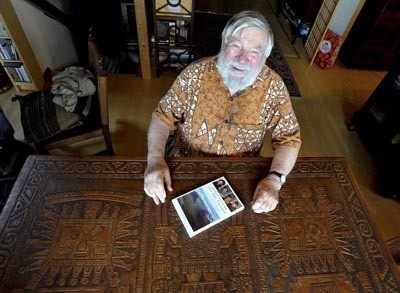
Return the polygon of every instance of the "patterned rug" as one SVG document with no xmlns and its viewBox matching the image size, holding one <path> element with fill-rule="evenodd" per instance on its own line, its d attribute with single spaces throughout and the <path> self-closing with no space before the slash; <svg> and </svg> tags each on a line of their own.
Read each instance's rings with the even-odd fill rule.
<svg viewBox="0 0 400 293">
<path fill-rule="evenodd" d="M 220 49 L 221 41 L 221 34 L 224 27 L 227 22 L 232 16 L 231 14 L 204 12 L 196 11 L 194 16 L 195 22 L 194 20 L 193 46 L 194 60 L 208 56 L 216 55 Z M 276 41 L 272 51 L 266 62 L 267 65 L 281 76 L 285 83 L 289 92 L 289 94 L 292 98 L 297 97 L 297 98 L 301 97 L 301 93 L 279 44 Z"/>
<path fill-rule="evenodd" d="M 301 94 L 298 86 L 295 80 L 292 72 L 280 47 L 279 43 L 275 42 L 274 46 L 269 57 L 266 62 L 267 65 L 281 76 L 284 81 L 289 93 L 290 97 L 295 98 L 300 98 Z"/>
</svg>

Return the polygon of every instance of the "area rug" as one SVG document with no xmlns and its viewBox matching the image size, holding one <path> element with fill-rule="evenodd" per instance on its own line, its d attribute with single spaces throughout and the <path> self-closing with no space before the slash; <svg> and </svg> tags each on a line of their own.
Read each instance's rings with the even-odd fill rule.
<svg viewBox="0 0 400 293">
<path fill-rule="evenodd" d="M 269 57 L 266 62 L 268 66 L 279 74 L 285 83 L 289 93 L 290 97 L 295 98 L 300 98 L 301 94 L 298 86 L 295 80 L 292 72 L 285 58 L 279 43 L 275 42 L 274 46 Z"/>
<path fill-rule="evenodd" d="M 231 14 L 204 12 L 196 11 L 194 19 L 193 48 L 194 60 L 208 56 L 216 55 L 220 49 L 221 41 L 221 34 L 226 23 L 233 16 Z M 281 76 L 284 81 L 289 93 L 290 97 L 295 98 L 301 97 L 301 93 L 279 44 L 276 41 L 270 55 L 266 62 L 267 65 Z"/>
</svg>

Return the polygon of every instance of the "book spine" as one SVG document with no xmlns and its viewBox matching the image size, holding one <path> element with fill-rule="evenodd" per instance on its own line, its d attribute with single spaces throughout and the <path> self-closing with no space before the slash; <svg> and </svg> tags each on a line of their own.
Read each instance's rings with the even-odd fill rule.
<svg viewBox="0 0 400 293">
<path fill-rule="evenodd" d="M 21 62 L 5 62 L 2 64 L 6 67 L 15 67 L 13 68 L 17 67 L 20 67 L 24 64 Z"/>
<path fill-rule="evenodd" d="M 19 73 L 20 71 L 21 76 L 22 75 L 24 83 L 25 82 L 29 82 L 31 81 L 29 76 L 28 73 L 27 73 L 25 68 L 24 65 L 20 65 L 22 66 L 18 68 L 16 68 Z"/>
<path fill-rule="evenodd" d="M 14 68 L 15 71 L 18 77 L 18 81 L 24 81 L 24 79 L 20 71 L 19 72 L 19 68 L 15 67 L 17 68 Z"/>
<path fill-rule="evenodd" d="M 2 39 L 0 45 L 1 58 L 4 60 L 18 60 L 19 58 L 18 53 L 11 39 Z"/>
<path fill-rule="evenodd" d="M 15 70 L 15 68 L 9 67 L 11 68 L 7 68 L 7 69 L 9 73 L 12 77 L 15 82 L 19 82 L 20 81 L 18 76 Z"/>
<path fill-rule="evenodd" d="M 22 62 L 4 62 L 3 64 L 5 69 L 6 67 L 13 77 L 15 81 L 22 82 L 30 82 L 31 80 L 29 75 L 24 66 Z"/>
<path fill-rule="evenodd" d="M 9 45 L 11 54 L 13 58 L 13 60 L 17 60 L 19 59 L 18 52 L 16 50 L 14 45 L 10 39 L 9 41 Z"/>
<path fill-rule="evenodd" d="M 4 57 L 4 60 L 11 60 L 11 57 L 8 51 L 6 41 L 5 41 L 1 44 L 0 48 L 3 53 Z"/>
</svg>

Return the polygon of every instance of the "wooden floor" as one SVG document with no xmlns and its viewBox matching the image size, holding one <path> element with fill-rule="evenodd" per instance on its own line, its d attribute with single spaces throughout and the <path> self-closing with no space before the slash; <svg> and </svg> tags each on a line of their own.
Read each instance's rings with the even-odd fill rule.
<svg viewBox="0 0 400 293">
<path fill-rule="evenodd" d="M 383 77 L 385 72 L 346 69 L 338 59 L 333 69 L 327 70 L 322 70 L 315 65 L 309 66 L 300 40 L 292 47 L 277 19 L 273 16 L 269 5 L 265 0 L 263 5 L 258 5 L 257 9 L 263 11 L 273 26 L 277 39 L 281 45 L 301 91 L 302 98 L 293 100 L 294 108 L 301 126 L 303 144 L 299 155 L 304 157 L 313 156 L 334 156 L 345 157 L 349 163 L 366 201 L 369 211 L 382 235 L 385 241 L 400 236 L 400 201 L 386 198 L 379 195 L 378 186 L 378 179 L 373 162 L 361 143 L 356 132 L 348 132 L 346 125 L 353 113 L 360 108 Z M 132 75 L 112 75 L 110 79 L 110 114 L 112 139 L 117 155 L 146 156 L 146 134 L 152 111 L 170 86 L 175 77 L 175 73 L 162 73 L 161 77 L 144 80 Z M 272 152 L 268 141 L 262 151 L 262 155 L 271 156 Z M 243 3 L 248 1 L 239 1 Z"/>
<path fill-rule="evenodd" d="M 384 240 L 388 240 L 400 236 L 400 201 L 381 197 L 378 190 L 378 179 L 373 161 L 362 145 L 356 132 L 348 132 L 346 125 L 353 113 L 361 107 L 383 77 L 385 72 L 346 69 L 339 60 L 333 69 L 323 70 L 314 65 L 310 67 L 300 40 L 293 47 L 279 22 L 272 12 L 268 4 L 255 4 L 251 7 L 240 7 L 256 9 L 264 12 L 274 29 L 276 38 L 281 45 L 301 91 L 302 97 L 292 101 L 301 126 L 303 145 L 299 156 L 334 156 L 345 157 L 353 170 L 356 179 L 365 198 L 370 212 L 383 236 Z M 173 82 L 175 75 L 171 73 L 163 73 L 160 77 L 147 80 L 143 80 L 133 76 L 121 75 L 112 76 L 110 84 L 112 93 L 111 102 L 111 129 L 113 140 L 117 154 L 124 155 L 142 156 L 146 155 L 146 134 L 152 111 L 156 106 L 159 100 Z M 262 151 L 262 155 L 271 157 L 272 151 L 267 141 Z"/>
</svg>

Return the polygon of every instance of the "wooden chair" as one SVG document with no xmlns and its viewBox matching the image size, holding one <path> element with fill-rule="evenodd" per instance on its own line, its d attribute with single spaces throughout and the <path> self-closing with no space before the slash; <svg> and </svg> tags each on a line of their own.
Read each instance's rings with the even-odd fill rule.
<svg viewBox="0 0 400 293">
<path fill-rule="evenodd" d="M 67 130 L 65 130 L 47 139 L 35 143 L 37 151 L 42 154 L 49 153 L 50 150 L 59 148 L 98 137 L 102 137 L 104 141 L 105 147 L 104 151 L 96 154 L 100 154 L 115 155 L 112 144 L 109 126 L 108 99 L 108 72 L 104 69 L 101 52 L 97 46 L 95 38 L 90 34 L 88 41 L 88 60 L 89 68 L 96 77 L 97 83 L 97 91 L 92 97 L 92 103 L 90 113 L 82 120 L 83 124 Z"/>
</svg>

